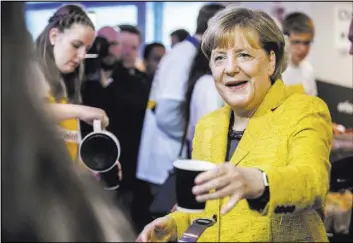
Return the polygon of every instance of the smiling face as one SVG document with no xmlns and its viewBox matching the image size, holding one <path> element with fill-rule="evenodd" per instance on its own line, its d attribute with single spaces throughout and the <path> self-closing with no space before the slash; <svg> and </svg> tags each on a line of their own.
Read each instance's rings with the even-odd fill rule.
<svg viewBox="0 0 353 243">
<path fill-rule="evenodd" d="M 260 46 L 257 34 L 253 31 L 248 29 L 243 29 L 237 28 L 232 35 L 227 35 L 216 48 L 212 50 L 210 61 L 210 67 L 216 83 L 216 88 L 226 103 L 234 109 L 243 112 L 248 112 L 254 110 L 261 103 L 271 86 L 270 76 L 274 73 L 276 63 L 274 51 L 269 54 Z"/>
<path fill-rule="evenodd" d="M 63 73 L 71 73 L 81 64 L 84 59 L 88 49 L 89 49 L 93 42 L 95 37 L 95 32 L 93 28 L 89 26 L 80 24 L 74 24 L 69 28 L 65 29 L 64 31 L 60 32 L 58 28 L 54 28 L 50 30 L 49 35 L 49 40 L 53 47 L 53 52 L 55 63 L 59 70 Z"/>
</svg>

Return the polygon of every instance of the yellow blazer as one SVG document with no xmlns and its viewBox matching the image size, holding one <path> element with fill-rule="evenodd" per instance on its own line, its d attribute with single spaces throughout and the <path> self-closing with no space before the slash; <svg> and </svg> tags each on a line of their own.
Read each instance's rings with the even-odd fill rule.
<svg viewBox="0 0 353 243">
<path fill-rule="evenodd" d="M 220 209 L 228 199 L 207 201 L 205 212 L 197 214 L 189 214 L 177 211 L 169 215 L 176 220 L 179 239 L 194 219 L 202 217 L 212 218 L 215 214 L 218 219 L 217 223 L 205 231 L 198 241 L 210 242 L 259 241 L 280 241 L 284 242 L 295 241 L 328 241 L 323 222 L 324 202 L 328 191 L 330 166 L 329 158 L 332 136 L 332 130 L 330 113 L 326 105 L 321 99 L 303 94 L 296 94 L 288 95 L 286 87 L 281 80 L 277 80 L 270 90 L 250 121 L 246 130 L 230 162 L 236 166 L 259 168 L 267 173 L 270 187 L 270 200 L 264 211 L 260 212 L 250 209 L 247 200 L 241 200 L 227 215 L 220 215 Z M 203 117 L 198 123 L 193 143 L 193 159 L 205 160 L 218 164 L 224 163 L 226 154 L 227 136 L 231 111 L 231 107 L 224 107 Z"/>
<path fill-rule="evenodd" d="M 305 94 L 305 90 L 303 84 L 296 84 L 294 85 L 287 85 L 287 94 L 289 95 L 295 93 L 300 93 Z"/>
</svg>

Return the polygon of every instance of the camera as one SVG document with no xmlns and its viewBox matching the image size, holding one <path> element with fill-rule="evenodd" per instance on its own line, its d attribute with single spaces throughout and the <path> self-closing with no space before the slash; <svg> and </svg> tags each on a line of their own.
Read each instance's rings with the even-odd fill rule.
<svg viewBox="0 0 353 243">
<path fill-rule="evenodd" d="M 99 80 L 100 78 L 100 70 L 102 69 L 106 69 L 109 64 L 108 62 L 107 64 L 107 58 L 108 60 L 110 55 L 109 52 L 109 47 L 110 45 L 107 39 L 103 37 L 99 36 L 97 36 L 92 46 L 88 51 L 84 62 L 84 73 L 86 80 Z"/>
</svg>

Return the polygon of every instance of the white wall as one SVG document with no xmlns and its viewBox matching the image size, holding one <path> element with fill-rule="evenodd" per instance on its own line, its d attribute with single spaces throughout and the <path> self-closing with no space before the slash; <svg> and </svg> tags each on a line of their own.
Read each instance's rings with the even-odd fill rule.
<svg viewBox="0 0 353 243">
<path fill-rule="evenodd" d="M 314 43 L 311 50 L 311 54 L 309 58 L 315 70 L 317 78 L 335 84 L 347 87 L 353 88 L 353 58 L 347 52 L 343 52 L 338 49 L 335 44 L 335 37 L 334 18 L 335 14 L 334 12 L 336 5 L 346 5 L 346 7 L 352 11 L 353 7 L 353 3 L 351 2 L 340 3 L 330 2 L 312 2 L 311 11 L 311 16 L 314 22 L 316 34 Z"/>
</svg>

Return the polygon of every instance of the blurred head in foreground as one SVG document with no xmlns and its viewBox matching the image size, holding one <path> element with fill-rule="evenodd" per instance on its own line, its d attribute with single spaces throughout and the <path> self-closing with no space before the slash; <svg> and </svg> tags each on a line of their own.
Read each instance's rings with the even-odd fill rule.
<svg viewBox="0 0 353 243">
<path fill-rule="evenodd" d="M 77 171 L 70 160 L 62 140 L 55 135 L 55 129 L 49 125 L 43 112 L 40 99 L 28 90 L 28 86 L 34 86 L 37 80 L 45 78 L 34 65 L 34 50 L 30 36 L 27 31 L 24 16 L 24 2 L 3 2 L 1 10 L 2 23 L 7 22 L 2 27 L 2 42 L 3 46 L 2 55 L 6 61 L 2 63 L 2 100 L 3 104 L 2 115 L 3 148 L 2 159 L 2 221 L 1 232 L 3 241 L 73 242 L 78 241 L 130 241 L 135 238 L 121 210 L 113 206 L 109 197 L 106 193 L 89 174 L 84 171 Z"/>
</svg>

